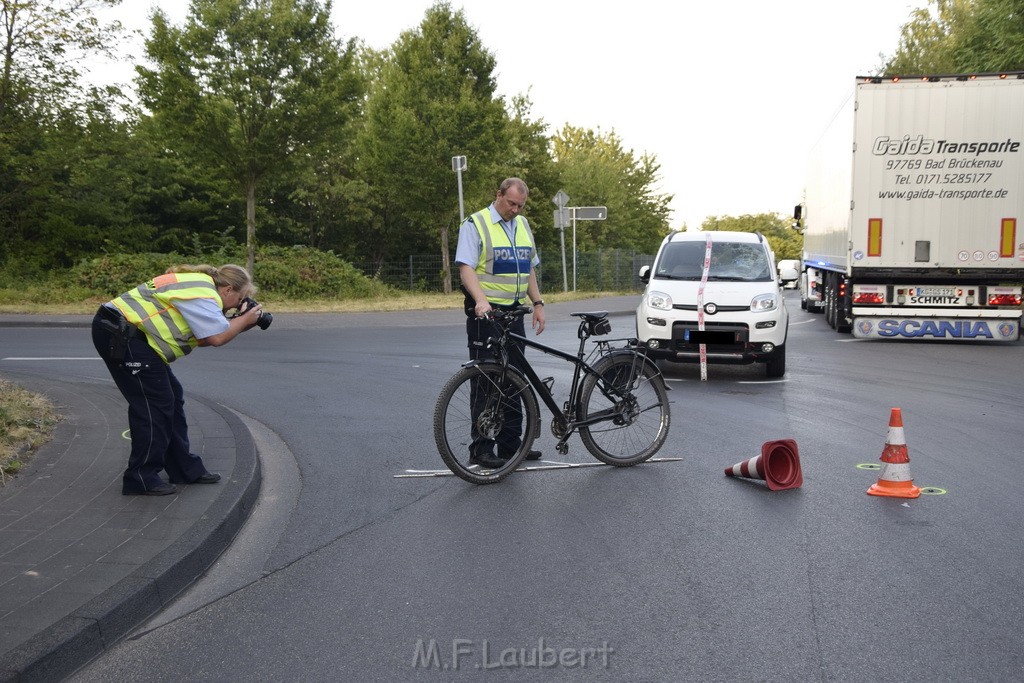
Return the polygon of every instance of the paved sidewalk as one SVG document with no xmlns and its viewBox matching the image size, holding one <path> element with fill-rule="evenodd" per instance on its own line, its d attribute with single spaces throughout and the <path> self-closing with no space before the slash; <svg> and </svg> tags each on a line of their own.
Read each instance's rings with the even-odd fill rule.
<svg viewBox="0 0 1024 683">
<path fill-rule="evenodd" d="M 63 419 L 57 426 L 54 439 L 36 453 L 29 466 L 0 489 L 0 681 L 57 680 L 68 676 L 169 603 L 207 570 L 232 540 L 254 506 L 261 481 L 253 440 L 239 418 L 229 410 L 193 394 L 186 394 L 191 444 L 210 470 L 224 475 L 219 484 L 182 486 L 177 495 L 154 497 L 121 495 L 121 477 L 130 449 L 127 430 L 127 405 L 112 382 L 58 381 L 26 373 L 2 372 L 0 377 L 52 399 Z"/>
</svg>

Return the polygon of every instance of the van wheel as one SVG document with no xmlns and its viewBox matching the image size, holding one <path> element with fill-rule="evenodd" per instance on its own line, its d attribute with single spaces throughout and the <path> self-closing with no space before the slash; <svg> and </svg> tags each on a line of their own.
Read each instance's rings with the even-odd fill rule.
<svg viewBox="0 0 1024 683">
<path fill-rule="evenodd" d="M 770 378 L 780 378 L 785 375 L 786 367 L 786 352 L 785 343 L 777 348 L 774 354 L 766 363 L 766 376 Z"/>
</svg>

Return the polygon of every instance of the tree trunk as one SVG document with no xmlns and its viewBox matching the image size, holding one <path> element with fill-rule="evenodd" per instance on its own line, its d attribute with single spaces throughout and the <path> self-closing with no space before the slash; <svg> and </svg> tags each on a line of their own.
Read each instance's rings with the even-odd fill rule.
<svg viewBox="0 0 1024 683">
<path fill-rule="evenodd" d="M 246 234 L 247 256 L 246 268 L 252 277 L 254 274 L 255 238 L 255 179 L 251 177 L 246 180 Z"/>
<path fill-rule="evenodd" d="M 452 293 L 452 285 L 451 266 L 449 258 L 449 224 L 442 228 L 441 233 L 442 268 L 443 290 L 446 295 Z"/>
</svg>

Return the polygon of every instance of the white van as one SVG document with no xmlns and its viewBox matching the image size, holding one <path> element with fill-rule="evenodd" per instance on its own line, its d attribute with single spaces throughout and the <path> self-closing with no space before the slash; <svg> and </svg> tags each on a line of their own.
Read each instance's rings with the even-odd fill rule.
<svg viewBox="0 0 1024 683">
<path fill-rule="evenodd" d="M 801 267 L 801 263 L 799 259 L 783 259 L 783 260 L 778 261 L 777 267 L 781 279 L 782 272 L 787 269 L 793 269 L 799 274 Z M 798 278 L 790 281 L 786 281 L 783 285 L 783 289 L 796 289 L 798 285 Z"/>
<path fill-rule="evenodd" d="M 780 283 L 794 281 L 799 277 L 794 268 L 787 268 L 777 277 L 774 256 L 766 239 L 758 233 L 717 231 L 701 232 L 673 232 L 662 242 L 653 267 L 645 266 L 638 273 L 646 288 L 636 313 L 637 337 L 647 347 L 648 355 L 661 360 L 689 363 L 700 362 L 700 345 L 704 345 L 708 363 L 765 363 L 768 377 L 782 377 L 785 373 L 788 318 Z"/>
</svg>

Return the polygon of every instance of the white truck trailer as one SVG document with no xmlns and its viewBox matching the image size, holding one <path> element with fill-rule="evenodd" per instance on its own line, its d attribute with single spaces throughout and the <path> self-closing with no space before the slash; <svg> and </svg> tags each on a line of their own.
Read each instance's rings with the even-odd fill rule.
<svg viewBox="0 0 1024 683">
<path fill-rule="evenodd" d="M 804 233 L 803 269 L 800 284 L 802 308 L 822 312 L 830 327 L 863 338 L 1016 341 L 1020 336 L 1024 260 L 1024 71 L 1001 74 L 935 76 L 908 78 L 858 78 L 854 92 L 812 150 L 803 204 L 796 207 L 796 218 Z"/>
</svg>

